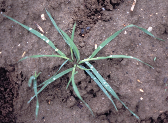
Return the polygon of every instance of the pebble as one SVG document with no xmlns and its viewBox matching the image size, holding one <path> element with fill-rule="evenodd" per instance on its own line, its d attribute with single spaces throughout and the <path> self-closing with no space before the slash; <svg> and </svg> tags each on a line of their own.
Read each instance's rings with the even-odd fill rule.
<svg viewBox="0 0 168 123">
<path fill-rule="evenodd" d="M 102 8 L 103 11 L 105 11 L 105 8 Z"/>
<path fill-rule="evenodd" d="M 86 27 L 87 30 L 91 29 L 89 28 L 91 27 Z"/>
<path fill-rule="evenodd" d="M 67 101 L 67 107 L 71 107 L 75 105 L 76 101 L 74 97 L 72 95 Z"/>
<path fill-rule="evenodd" d="M 152 27 L 150 27 L 147 29 L 150 33 L 152 31 Z"/>
<path fill-rule="evenodd" d="M 84 47 L 85 45 L 83 42 L 79 44 L 81 46 L 79 47 Z"/>
<path fill-rule="evenodd" d="M 166 83 L 168 79 L 167 77 L 164 77 L 164 78 L 163 82 Z"/>
<path fill-rule="evenodd" d="M 85 30 L 85 29 L 82 28 L 81 30 L 81 34 L 84 34 Z"/>
</svg>

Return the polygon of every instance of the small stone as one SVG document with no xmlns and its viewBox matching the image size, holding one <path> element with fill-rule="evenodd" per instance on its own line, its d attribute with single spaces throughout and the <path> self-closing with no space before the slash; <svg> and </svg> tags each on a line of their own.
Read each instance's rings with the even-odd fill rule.
<svg viewBox="0 0 168 123">
<path fill-rule="evenodd" d="M 167 77 L 164 77 L 163 81 L 165 85 L 167 83 L 168 79 Z"/>
<path fill-rule="evenodd" d="M 147 29 L 150 33 L 152 31 L 152 27 L 150 27 Z"/>
<path fill-rule="evenodd" d="M 15 67 L 11 65 L 9 65 L 8 67 L 7 65 L 7 69 L 10 73 L 11 72 L 15 71 Z"/>
<path fill-rule="evenodd" d="M 165 119 L 166 117 L 166 116 L 163 112 L 160 117 L 162 118 L 160 119 Z"/>
<path fill-rule="evenodd" d="M 102 10 L 105 11 L 105 9 L 106 8 L 102 7 Z"/>
<path fill-rule="evenodd" d="M 92 78 L 91 82 L 92 88 L 94 91 L 94 93 L 98 92 L 100 89 L 100 88 L 94 80 Z"/>
<path fill-rule="evenodd" d="M 79 44 L 80 47 L 84 47 L 85 46 L 85 42 L 84 44 L 83 42 Z"/>
<path fill-rule="evenodd" d="M 108 113 L 111 108 L 111 104 L 112 104 L 110 100 L 105 96 L 103 92 L 99 92 L 98 94 L 97 92 L 97 97 L 91 99 L 93 100 L 89 101 L 92 102 L 88 105 L 90 105 L 92 110 L 95 114 L 100 115 L 107 113 Z M 104 98 L 104 100 L 101 99 Z"/>
<path fill-rule="evenodd" d="M 122 109 L 122 105 L 123 106 L 118 100 L 115 104 L 117 108 L 118 109 Z"/>
<path fill-rule="evenodd" d="M 113 10 L 113 6 L 111 4 L 107 4 L 109 5 L 106 5 L 105 9 L 103 10 L 103 8 L 101 9 L 104 11 L 105 10 L 112 11 Z"/>
<path fill-rule="evenodd" d="M 100 89 L 98 86 L 93 86 L 94 93 L 98 92 Z"/>
<path fill-rule="evenodd" d="M 51 95 L 47 96 L 46 100 L 53 100 L 55 98 L 54 95 Z"/>
<path fill-rule="evenodd" d="M 132 24 L 137 24 L 139 20 L 139 16 L 134 16 L 131 21 Z"/>
<path fill-rule="evenodd" d="M 168 119 L 166 117 L 163 121 L 163 123 L 168 123 Z"/>
<path fill-rule="evenodd" d="M 89 28 L 91 27 L 86 27 L 87 30 L 91 29 Z"/>
<path fill-rule="evenodd" d="M 69 108 L 75 105 L 76 101 L 74 97 L 72 95 L 67 101 L 67 107 L 69 107 Z"/>
<path fill-rule="evenodd" d="M 89 83 L 86 89 L 87 92 L 90 92 L 93 88 L 94 87 L 90 84 Z"/>
<path fill-rule="evenodd" d="M 83 97 L 87 94 L 87 91 L 85 90 L 78 89 L 79 92 L 82 98 Z"/>
<path fill-rule="evenodd" d="M 53 103 L 53 99 L 55 98 L 54 95 L 50 95 L 46 98 L 46 102 L 50 105 L 54 104 Z"/>
<path fill-rule="evenodd" d="M 160 68 L 156 68 L 156 70 L 159 74 L 162 70 Z"/>
<path fill-rule="evenodd" d="M 102 115 L 98 117 L 100 118 L 98 119 L 102 120 L 106 120 L 107 119 L 106 115 Z"/>
<path fill-rule="evenodd" d="M 161 24 L 157 25 L 154 29 L 158 35 L 164 34 L 166 30 L 166 26 L 164 24 Z"/>
<path fill-rule="evenodd" d="M 83 89 L 85 89 L 87 85 L 86 81 L 81 81 L 81 86 L 80 84 L 81 89 L 85 90 Z"/>
<path fill-rule="evenodd" d="M 144 122 L 146 123 L 151 123 L 152 121 L 152 119 L 149 119 Z"/>
<path fill-rule="evenodd" d="M 127 32 L 127 31 L 125 31 L 124 33 L 126 36 Z"/>
<path fill-rule="evenodd" d="M 112 17 L 108 15 L 112 15 L 109 13 L 112 11 L 103 11 L 103 16 L 101 16 L 101 19 L 106 22 L 110 21 L 111 19 L 112 21 Z M 106 6 L 106 10 L 108 7 L 108 10 L 112 9 L 110 10 L 114 9 L 109 7 L 111 6 Z"/>
<path fill-rule="evenodd" d="M 43 14 L 41 14 L 41 18 L 42 20 L 46 20 L 45 15 Z"/>
<path fill-rule="evenodd" d="M 127 59 L 123 59 L 121 62 L 122 65 L 126 65 L 128 60 Z"/>
<path fill-rule="evenodd" d="M 82 28 L 81 30 L 81 34 L 84 34 L 85 33 L 85 29 Z"/>
</svg>

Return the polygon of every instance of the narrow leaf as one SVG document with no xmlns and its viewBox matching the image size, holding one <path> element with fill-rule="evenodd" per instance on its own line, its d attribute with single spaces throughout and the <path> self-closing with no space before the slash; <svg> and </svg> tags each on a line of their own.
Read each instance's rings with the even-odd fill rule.
<svg viewBox="0 0 168 123">
<path fill-rule="evenodd" d="M 57 79 L 68 73 L 73 70 L 73 68 L 69 68 L 71 69 L 68 69 L 58 74 L 53 76 L 44 82 L 42 83 L 44 84 L 37 93 L 38 94 L 47 86 L 53 82 Z M 35 96 L 35 95 L 32 97 L 31 98 L 28 102 L 29 104 L 30 102 Z"/>
<path fill-rule="evenodd" d="M 122 29 L 116 32 L 111 36 L 108 38 L 103 42 L 99 45 L 99 46 L 92 54 L 89 58 L 93 58 L 100 50 L 110 42 L 117 36 L 125 29 L 131 27 L 136 27 L 144 32 L 149 35 L 159 40 L 164 41 L 164 40 L 157 38 L 155 36 L 145 29 L 132 24 L 130 25 L 129 25 Z"/>
<path fill-rule="evenodd" d="M 56 29 L 60 34 L 63 38 L 61 31 L 60 33 L 60 30 L 56 23 L 49 12 L 46 10 L 46 12 L 50 19 Z"/>
<path fill-rule="evenodd" d="M 60 66 L 58 70 L 55 74 L 56 75 L 60 70 L 68 61 L 67 59 L 66 62 L 65 60 L 61 66 Z"/>
<path fill-rule="evenodd" d="M 164 40 L 156 37 L 150 32 L 147 30 L 141 27 L 134 25 L 132 25 L 136 27 L 147 34 L 153 37 L 154 38 L 158 39 L 159 40 L 164 41 Z"/>
<path fill-rule="evenodd" d="M 66 59 L 72 62 L 72 60 L 66 57 L 58 55 L 34 55 L 30 56 L 27 56 L 23 58 L 18 61 L 19 62 L 28 58 L 34 58 L 47 57 L 58 57 Z"/>
<path fill-rule="evenodd" d="M 36 117 L 37 119 L 39 107 L 38 97 L 37 90 L 37 79 L 35 79 L 34 82 L 34 87 L 33 85 L 35 95 L 36 97 L 36 112 L 35 110 Z"/>
<path fill-rule="evenodd" d="M 77 67 L 83 70 L 90 70 L 92 69 L 87 69 L 83 67 L 82 67 L 79 65 L 77 65 Z"/>
<path fill-rule="evenodd" d="M 110 100 L 114 106 L 117 111 L 119 110 L 117 108 L 111 97 L 106 90 L 99 81 L 89 70 L 85 70 L 89 75 L 96 83 L 105 94 Z M 83 66 L 80 66 L 84 69 L 87 69 Z"/>
<path fill-rule="evenodd" d="M 20 25 L 32 33 L 40 38 L 47 43 L 57 52 L 62 56 L 66 57 L 66 55 L 58 49 L 57 49 L 53 43 L 51 42 L 53 41 L 51 41 L 45 36 L 39 32 L 25 25 L 23 25 L 23 24 L 8 16 L 4 15 L 2 15 L 13 21 Z"/>
<path fill-rule="evenodd" d="M 61 29 L 59 28 L 54 20 L 49 12 L 46 10 L 46 12 L 54 26 L 59 33 L 67 44 L 69 45 L 69 43 L 65 38 L 61 32 Z"/>
<path fill-rule="evenodd" d="M 36 79 L 41 73 L 40 71 L 36 76 Z"/>
<path fill-rule="evenodd" d="M 69 85 L 72 80 L 72 75 L 67 85 L 66 89 L 67 89 Z"/>
<path fill-rule="evenodd" d="M 64 61 L 63 63 L 58 70 L 53 76 L 56 76 L 60 69 L 65 65 L 68 60 Z M 37 86 L 39 87 L 45 84 L 45 82 L 44 82 L 41 84 Z"/>
<path fill-rule="evenodd" d="M 33 81 L 34 79 L 35 81 L 35 77 L 33 76 L 32 76 L 29 78 L 28 85 L 30 88 Z"/>
<path fill-rule="evenodd" d="M 137 58 L 131 56 L 121 55 L 112 55 L 105 57 L 101 57 L 91 58 L 85 59 L 79 62 L 79 64 L 83 63 L 87 61 L 98 60 L 110 58 L 125 58 L 134 59 L 143 63 L 144 64 L 145 64 L 150 67 L 154 69 L 152 66 L 144 62 Z"/>
<path fill-rule="evenodd" d="M 72 49 L 76 57 L 77 61 L 81 60 L 80 59 L 80 55 L 79 51 L 77 47 L 71 39 L 65 32 L 61 30 L 61 32 L 64 36 L 66 39 L 66 41 L 67 39 L 70 44 L 69 45 Z"/>
<path fill-rule="evenodd" d="M 72 42 L 74 40 L 74 36 L 76 24 L 76 22 L 73 27 L 71 38 Z M 70 49 L 71 53 L 71 57 L 73 61 L 73 55 L 72 48 Z"/>
<path fill-rule="evenodd" d="M 54 20 L 49 12 L 46 10 L 47 13 L 50 19 L 57 30 L 63 38 L 68 45 L 69 45 L 71 49 L 73 49 L 75 55 L 78 61 L 80 60 L 80 55 L 78 50 L 76 46 L 71 39 L 70 37 L 69 39 L 69 37 L 64 31 L 59 28 Z"/>
<path fill-rule="evenodd" d="M 74 40 L 74 36 L 76 24 L 76 22 L 73 27 L 71 38 L 72 42 Z"/>
<path fill-rule="evenodd" d="M 72 85 L 75 92 L 77 96 L 89 109 L 91 111 L 92 115 L 94 115 L 89 105 L 84 101 L 80 95 L 80 94 L 74 80 L 75 70 L 75 66 L 76 68 L 75 64 L 72 72 Z"/>
<path fill-rule="evenodd" d="M 128 108 L 119 98 L 115 92 L 111 87 L 104 79 L 93 66 L 93 64 L 92 66 L 89 62 L 85 62 L 91 69 L 92 71 L 101 83 L 107 90 L 109 93 L 110 93 L 124 105 L 127 110 Z M 130 110 L 129 110 L 138 120 L 140 118 L 134 113 Z"/>
</svg>

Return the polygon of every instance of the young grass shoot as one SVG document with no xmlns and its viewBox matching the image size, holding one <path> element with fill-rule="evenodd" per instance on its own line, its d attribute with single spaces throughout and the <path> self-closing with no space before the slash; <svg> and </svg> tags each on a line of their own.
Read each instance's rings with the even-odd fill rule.
<svg viewBox="0 0 168 123">
<path fill-rule="evenodd" d="M 132 114 L 138 119 L 140 118 L 128 108 L 120 99 L 112 88 L 106 81 L 99 73 L 96 69 L 89 61 L 105 59 L 114 58 L 124 58 L 133 59 L 143 63 L 152 68 L 154 68 L 152 66 L 144 62 L 137 58 L 131 56 L 121 55 L 113 55 L 101 57 L 95 57 L 99 51 L 103 48 L 117 36 L 124 30 L 127 28 L 131 27 L 135 27 L 141 30 L 145 33 L 155 38 L 156 39 L 163 40 L 155 37 L 155 36 L 145 29 L 132 24 L 127 26 L 124 28 L 116 32 L 100 44 L 96 50 L 87 58 L 83 60 L 80 59 L 80 53 L 77 47 L 73 42 L 74 38 L 75 29 L 76 23 L 74 24 L 71 37 L 68 36 L 64 31 L 59 28 L 49 12 L 46 9 L 46 12 L 54 26 L 58 32 L 59 33 L 70 48 L 71 58 L 69 58 L 60 50 L 56 47 L 55 46 L 51 40 L 50 40 L 45 36 L 41 33 L 19 22 L 8 16 L 4 15 L 4 16 L 20 25 L 32 33 L 40 38 L 48 44 L 57 54 L 58 55 L 35 55 L 29 56 L 22 58 L 19 62 L 28 58 L 52 57 L 59 57 L 65 60 L 56 73 L 50 78 L 39 85 L 37 85 L 37 78 L 40 74 L 36 75 L 36 74 L 30 77 L 28 84 L 30 88 L 32 81 L 33 83 L 33 87 L 35 95 L 31 97 L 31 99 L 27 102 L 30 103 L 36 96 L 36 108 L 35 112 L 36 118 L 38 115 L 39 105 L 38 98 L 38 94 L 43 91 L 43 89 L 56 80 L 66 74 L 71 72 L 71 77 L 68 83 L 67 84 L 67 89 L 69 85 L 71 82 L 74 92 L 75 92 L 77 97 L 86 105 L 91 112 L 92 115 L 94 115 L 89 105 L 84 101 L 79 92 L 76 84 L 75 83 L 74 76 L 78 76 L 76 69 L 77 67 L 85 71 L 97 84 L 112 103 L 117 111 L 117 108 L 111 97 L 111 95 L 121 102 L 128 111 Z M 71 62 L 75 65 L 71 68 L 67 68 L 67 70 L 60 72 L 59 72 L 61 69 L 67 62 Z M 86 68 L 81 64 L 86 64 L 87 68 Z"/>
</svg>

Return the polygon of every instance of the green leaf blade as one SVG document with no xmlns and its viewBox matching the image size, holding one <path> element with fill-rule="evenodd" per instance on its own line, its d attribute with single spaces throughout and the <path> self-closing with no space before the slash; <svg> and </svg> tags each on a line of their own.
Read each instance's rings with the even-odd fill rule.
<svg viewBox="0 0 168 123">
<path fill-rule="evenodd" d="M 80 55 L 79 51 L 77 47 L 68 35 L 62 30 L 61 31 L 61 32 L 64 36 L 65 38 L 69 43 L 70 48 L 72 49 L 76 57 L 77 61 L 81 60 L 80 59 Z"/>
<path fill-rule="evenodd" d="M 32 76 L 29 78 L 28 85 L 30 88 L 33 81 L 34 79 L 35 81 L 35 77 L 33 76 Z"/>
<path fill-rule="evenodd" d="M 76 22 L 73 27 L 71 38 L 72 42 L 74 40 L 74 36 L 76 24 Z M 73 52 L 71 47 L 70 52 L 71 50 L 71 57 L 73 61 Z"/>
<path fill-rule="evenodd" d="M 74 35 L 76 23 L 73 28 L 72 38 L 69 37 L 64 31 L 59 28 L 54 20 L 49 12 L 46 10 L 47 13 L 50 19 L 57 30 L 63 38 L 65 41 L 70 47 L 74 52 L 74 53 L 76 57 L 78 62 L 80 59 L 80 54 L 75 44 L 74 44 L 72 39 L 74 38 Z M 72 56 L 72 53 L 71 54 Z"/>
<path fill-rule="evenodd" d="M 96 83 L 105 94 L 110 100 L 114 106 L 117 112 L 118 110 L 116 106 L 111 97 L 106 90 L 95 76 L 88 70 L 83 66 L 79 66 L 82 67 L 84 70 L 85 68 L 85 70 L 89 75 Z"/>
<path fill-rule="evenodd" d="M 39 105 L 38 97 L 37 88 L 37 79 L 35 79 L 34 82 L 34 86 L 33 86 L 36 99 L 36 111 L 35 109 L 36 119 L 38 115 Z"/>
<path fill-rule="evenodd" d="M 81 65 L 77 65 L 77 67 L 83 70 L 90 70 L 92 69 L 87 69 L 82 66 L 81 68 Z"/>
<path fill-rule="evenodd" d="M 74 36 L 76 24 L 76 22 L 73 27 L 71 38 L 72 42 L 74 40 Z"/>
<path fill-rule="evenodd" d="M 59 28 L 54 20 L 49 12 L 46 10 L 46 12 L 54 26 L 59 33 L 67 44 L 70 46 L 70 44 L 65 38 L 62 33 L 60 28 Z"/>
<path fill-rule="evenodd" d="M 84 101 L 80 95 L 80 94 L 74 80 L 75 71 L 75 67 L 77 66 L 74 66 L 72 73 L 72 78 L 71 76 L 72 80 L 72 83 L 73 89 L 78 98 L 86 105 L 91 112 L 93 116 L 94 116 L 93 112 L 88 104 Z"/>
<path fill-rule="evenodd" d="M 123 58 L 134 59 L 138 61 L 143 63 L 144 64 L 145 64 L 150 67 L 154 69 L 152 66 L 144 62 L 137 58 L 131 56 L 123 55 L 112 55 L 105 57 L 101 57 L 91 58 L 85 59 L 79 62 L 79 64 L 90 61 L 95 60 L 99 60 L 111 58 Z"/>
<path fill-rule="evenodd" d="M 38 116 L 39 104 L 37 90 L 37 78 L 40 73 L 37 75 L 36 76 L 36 72 L 35 71 L 35 75 L 30 77 L 29 82 L 28 80 L 28 85 L 30 88 L 33 81 L 33 89 L 35 94 L 36 100 L 36 107 L 35 114 L 37 119 Z"/>
<path fill-rule="evenodd" d="M 150 32 L 144 28 L 134 25 L 132 25 L 138 28 L 139 29 L 152 37 L 161 41 L 165 41 L 164 40 L 156 37 Z"/>
<path fill-rule="evenodd" d="M 42 92 L 43 89 L 56 80 L 66 74 L 73 70 L 73 68 L 70 68 L 56 75 L 54 75 L 50 78 L 42 83 L 43 85 L 37 93 L 38 95 L 41 91 Z M 32 97 L 31 98 L 28 102 L 29 104 L 33 98 L 34 100 L 35 95 Z"/>
<path fill-rule="evenodd" d="M 107 90 L 109 93 L 110 93 L 123 104 L 125 108 L 129 110 L 131 114 L 132 113 L 138 120 L 139 118 L 139 117 L 129 109 L 128 108 L 119 98 L 115 92 L 111 87 L 104 79 L 93 66 L 93 64 L 92 66 L 89 62 L 85 62 L 91 69 L 92 71 L 101 83 Z"/>
<path fill-rule="evenodd" d="M 136 26 L 136 25 L 131 24 L 122 29 L 116 32 L 112 35 L 99 45 L 99 46 L 92 54 L 89 58 L 93 58 L 100 50 L 110 42 L 116 37 L 124 30 L 127 28 L 132 27 L 136 27 L 147 34 L 159 40 L 163 41 L 165 41 L 161 39 L 156 37 L 148 31 L 145 29 L 141 27 Z"/>
<path fill-rule="evenodd" d="M 51 41 L 45 36 L 41 33 L 35 30 L 30 27 L 27 26 L 23 24 L 8 16 L 4 15 L 2 16 L 4 16 L 11 20 L 15 22 L 29 31 L 35 35 L 40 38 L 47 43 L 57 52 L 59 53 L 57 54 L 61 54 L 59 55 L 66 57 L 66 55 L 57 48 L 55 46 L 52 42 L 53 41 Z"/>
<path fill-rule="evenodd" d="M 28 58 L 34 58 L 47 57 L 57 57 L 66 59 L 70 61 L 72 61 L 72 60 L 66 57 L 59 55 L 33 55 L 31 56 L 27 56 L 23 58 L 18 61 L 19 62 Z"/>
</svg>

